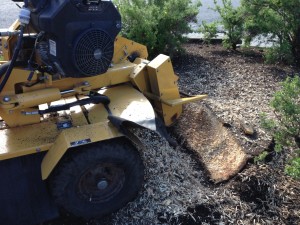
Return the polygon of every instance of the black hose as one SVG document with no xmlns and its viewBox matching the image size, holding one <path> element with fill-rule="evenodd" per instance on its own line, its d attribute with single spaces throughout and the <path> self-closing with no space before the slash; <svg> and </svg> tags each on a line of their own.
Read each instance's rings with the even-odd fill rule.
<svg viewBox="0 0 300 225">
<path fill-rule="evenodd" d="M 0 66 L 0 78 L 2 78 L 2 77 L 6 72 L 11 62 L 9 61 L 5 63 Z"/>
<path fill-rule="evenodd" d="M 12 61 L 7 61 L 7 62 L 1 65 L 0 66 L 0 80 L 2 77 L 6 72 L 11 62 Z M 25 61 L 16 61 L 15 63 L 15 67 L 20 67 L 24 68 L 24 67 L 28 66 L 28 63 Z"/>
<path fill-rule="evenodd" d="M 1 65 L 0 66 L 0 80 L 6 72 L 10 65 L 11 61 L 9 61 Z M 27 62 L 23 61 L 16 61 L 15 63 L 15 67 L 23 67 L 23 68 L 27 66 L 28 64 Z"/>
<path fill-rule="evenodd" d="M 5 72 L 5 75 L 1 83 L 0 84 L 0 93 L 1 93 L 7 82 L 16 63 L 21 47 L 23 39 L 24 29 L 25 31 L 25 25 L 21 24 L 20 28 L 20 32 L 18 36 L 18 39 L 16 47 L 14 51 L 12 59 L 8 62 L 0 66 L 0 77 L 1 79 Z M 24 8 L 28 8 L 28 0 L 24 0 Z"/>
<path fill-rule="evenodd" d="M 23 37 L 25 26 L 21 25 L 20 29 L 20 33 L 18 39 L 16 48 L 15 48 L 13 56 L 11 61 L 9 65 L 5 75 L 1 83 L 0 84 L 0 93 L 1 93 L 7 82 L 14 67 L 20 51 L 23 39 Z"/>
<path fill-rule="evenodd" d="M 27 8 L 28 6 L 28 0 L 24 0 L 24 7 Z"/>
</svg>

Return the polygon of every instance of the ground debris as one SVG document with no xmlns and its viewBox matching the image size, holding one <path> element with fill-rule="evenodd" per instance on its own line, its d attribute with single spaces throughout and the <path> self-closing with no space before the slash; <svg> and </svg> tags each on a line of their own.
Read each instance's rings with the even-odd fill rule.
<svg viewBox="0 0 300 225">
<path fill-rule="evenodd" d="M 116 224 L 126 223 L 131 224 L 164 224 L 173 223 L 179 218 L 184 215 L 188 215 L 189 208 L 207 201 L 205 196 L 208 194 L 203 186 L 204 180 L 203 171 L 195 169 L 196 161 L 191 156 L 187 154 L 179 147 L 175 149 L 170 146 L 167 141 L 154 132 L 146 130 L 141 130 L 135 129 L 135 133 L 142 141 L 146 147 L 146 151 L 141 152 L 145 164 L 146 170 L 144 189 L 138 198 L 116 214 L 114 222 Z M 144 208 L 150 209 L 147 213 L 143 212 L 142 219 L 135 220 L 132 216 L 138 209 Z"/>
</svg>

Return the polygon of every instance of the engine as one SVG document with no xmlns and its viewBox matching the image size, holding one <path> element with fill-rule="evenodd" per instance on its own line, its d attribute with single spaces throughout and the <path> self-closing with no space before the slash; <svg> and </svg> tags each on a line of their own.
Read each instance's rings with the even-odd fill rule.
<svg viewBox="0 0 300 225">
<path fill-rule="evenodd" d="M 53 73 L 58 73 L 66 77 L 82 77 L 99 75 L 106 72 L 110 66 L 113 57 L 114 49 L 114 41 L 121 29 L 121 17 L 117 9 L 111 1 L 99 0 L 32 0 L 28 2 L 31 13 L 31 19 L 30 23 L 33 28 L 38 34 L 35 46 L 36 52 L 42 65 L 48 68 L 47 72 Z"/>
</svg>

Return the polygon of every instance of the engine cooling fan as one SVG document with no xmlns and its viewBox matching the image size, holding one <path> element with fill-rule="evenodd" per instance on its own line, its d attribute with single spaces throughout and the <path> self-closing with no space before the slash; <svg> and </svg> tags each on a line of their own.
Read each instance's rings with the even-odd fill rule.
<svg viewBox="0 0 300 225">
<path fill-rule="evenodd" d="M 99 29 L 93 29 L 85 32 L 78 38 L 74 48 L 73 60 L 78 70 L 83 74 L 87 76 L 92 76 L 104 73 L 108 70 L 112 60 L 114 51 L 114 42 L 110 36 L 104 31 Z"/>
</svg>

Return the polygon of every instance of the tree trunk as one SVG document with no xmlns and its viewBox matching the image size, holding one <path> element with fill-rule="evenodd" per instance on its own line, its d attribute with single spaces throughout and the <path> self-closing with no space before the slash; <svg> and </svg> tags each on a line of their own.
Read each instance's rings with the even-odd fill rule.
<svg viewBox="0 0 300 225">
<path fill-rule="evenodd" d="M 300 26 L 299 26 L 295 36 L 295 39 L 292 44 L 292 53 L 295 59 L 295 61 L 298 65 L 300 62 Z"/>
<path fill-rule="evenodd" d="M 232 43 L 232 48 L 235 52 L 237 48 L 237 44 L 236 43 Z"/>
<path fill-rule="evenodd" d="M 296 144 L 300 149 L 300 136 L 295 136 L 294 139 Z"/>
</svg>

